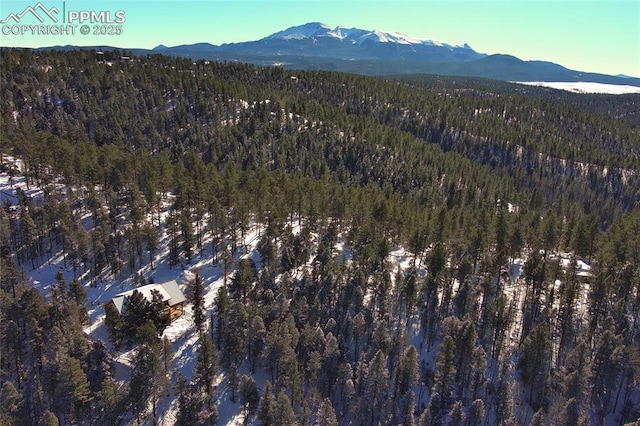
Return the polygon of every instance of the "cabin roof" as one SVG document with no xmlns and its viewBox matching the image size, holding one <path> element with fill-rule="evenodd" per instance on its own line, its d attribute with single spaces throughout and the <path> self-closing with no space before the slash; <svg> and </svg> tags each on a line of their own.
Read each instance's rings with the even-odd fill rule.
<svg viewBox="0 0 640 426">
<path fill-rule="evenodd" d="M 136 291 L 140 292 L 147 301 L 151 302 L 153 297 L 152 292 L 154 290 L 158 291 L 162 297 L 162 302 L 167 302 L 171 307 L 186 300 L 186 298 L 175 280 L 172 280 L 161 284 L 150 284 L 124 292 L 115 295 L 111 300 L 118 311 L 121 315 L 124 305 L 125 299 Z"/>
</svg>

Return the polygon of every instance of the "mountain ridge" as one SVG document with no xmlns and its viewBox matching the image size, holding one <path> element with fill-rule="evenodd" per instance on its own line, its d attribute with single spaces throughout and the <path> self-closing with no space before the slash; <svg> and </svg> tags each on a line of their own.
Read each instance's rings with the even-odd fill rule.
<svg viewBox="0 0 640 426">
<path fill-rule="evenodd" d="M 589 82 L 608 84 L 640 86 L 640 78 L 602 74 L 569 69 L 559 64 L 542 60 L 525 61 L 511 54 L 489 54 L 477 52 L 467 43 L 455 46 L 433 40 L 416 38 L 396 32 L 330 26 L 321 22 L 311 22 L 278 31 L 258 40 L 215 45 L 207 42 L 180 45 L 167 47 L 161 44 L 151 49 L 128 49 L 137 54 L 157 53 L 190 58 L 194 60 L 238 61 L 263 66 L 280 66 L 289 69 L 336 71 L 368 75 L 379 75 L 433 74 L 487 78 L 504 81 Z"/>
<path fill-rule="evenodd" d="M 467 43 L 463 46 L 453 46 L 432 40 L 420 39 L 398 33 L 338 26 L 334 28 L 319 22 L 314 22 L 288 28 L 255 41 L 223 44 L 214 50 L 247 54 L 276 55 L 289 55 L 293 52 L 303 57 L 316 57 L 349 60 L 389 60 L 398 59 L 431 62 L 457 62 L 478 59 L 487 55 L 473 51 Z"/>
<path fill-rule="evenodd" d="M 368 40 L 381 43 L 394 43 L 404 45 L 420 45 L 445 47 L 451 50 L 457 48 L 473 50 L 467 43 L 461 46 L 454 46 L 434 40 L 428 39 L 417 38 L 397 32 L 392 32 L 377 30 L 366 30 L 358 28 L 350 28 L 339 26 L 333 28 L 326 24 L 319 22 L 313 22 L 305 24 L 291 27 L 273 34 L 260 40 L 287 39 L 299 39 L 321 37 L 326 37 L 335 38 L 348 43 L 359 45 Z"/>
</svg>

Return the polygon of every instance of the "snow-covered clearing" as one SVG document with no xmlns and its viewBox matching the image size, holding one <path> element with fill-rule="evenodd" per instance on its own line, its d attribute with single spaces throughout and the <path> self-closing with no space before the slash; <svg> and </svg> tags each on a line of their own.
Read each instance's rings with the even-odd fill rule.
<svg viewBox="0 0 640 426">
<path fill-rule="evenodd" d="M 577 93 L 588 93 L 611 94 L 617 95 L 626 94 L 633 94 L 640 93 L 640 87 L 627 85 L 620 85 L 589 82 L 515 82 L 515 83 L 527 85 L 545 87 Z"/>
</svg>

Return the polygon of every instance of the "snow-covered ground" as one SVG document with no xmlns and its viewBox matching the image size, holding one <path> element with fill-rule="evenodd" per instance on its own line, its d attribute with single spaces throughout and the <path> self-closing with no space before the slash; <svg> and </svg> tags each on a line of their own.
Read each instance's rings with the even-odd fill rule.
<svg viewBox="0 0 640 426">
<path fill-rule="evenodd" d="M 34 270 L 27 264 L 20 266 L 26 269 L 29 283 L 40 290 L 45 297 L 49 296 L 50 289 L 57 273 L 62 271 L 68 283 L 76 277 L 82 280 L 87 292 L 87 309 L 90 320 L 84 331 L 91 339 L 100 339 L 106 343 L 115 357 L 115 379 L 125 384 L 129 379 L 134 349 L 118 351 L 111 346 L 105 324 L 104 304 L 118 293 L 136 288 L 135 272 L 147 282 L 150 278 L 157 283 L 175 280 L 185 292 L 197 268 L 205 282 L 205 305 L 207 321 L 214 310 L 215 298 L 220 287 L 224 285 L 223 266 L 219 263 L 213 263 L 210 251 L 210 242 L 205 239 L 203 243 L 205 250 L 195 255 L 190 264 L 183 263 L 170 267 L 168 261 L 168 238 L 162 235 L 160 248 L 154 259 L 154 270 L 147 264 L 131 273 L 127 267 L 116 277 L 107 272 L 96 278 L 82 272 L 82 267 L 74 269 L 69 263 L 65 268 L 62 255 L 55 255 L 46 260 L 41 259 Z M 168 397 L 158 403 L 159 424 L 170 425 L 175 423 L 177 404 L 174 388 L 178 376 L 181 372 L 187 378 L 191 377 L 195 366 L 198 337 L 193 321 L 191 304 L 187 302 L 183 315 L 167 326 L 163 335 L 173 343 L 174 359 Z M 231 402 L 228 380 L 224 373 L 220 373 L 215 382 L 219 415 L 219 424 L 242 424 L 244 420 L 240 404 Z M 42 199 L 42 190 L 32 185 L 28 189 L 24 176 L 16 175 L 11 178 L 5 173 L 0 173 L 0 200 L 18 206 L 18 187 L 34 200 Z M 234 266 L 242 257 L 251 257 L 259 266 L 259 256 L 256 249 L 261 228 L 260 224 L 254 223 L 241 242 L 241 247 L 234 259 Z M 412 256 L 402 248 L 396 247 L 390 254 L 388 260 L 397 268 L 407 270 L 412 262 Z M 336 249 L 342 261 L 349 261 L 352 255 L 350 248 L 345 246 L 342 235 Z M 254 377 L 260 386 L 266 379 L 267 373 L 258 371 Z M 247 366 L 241 366 L 240 374 L 246 374 Z M 295 234 L 301 230 L 297 225 L 292 230 Z M 315 254 L 311 253 L 308 268 Z M 228 276 L 233 275 L 233 267 Z M 160 217 L 167 215 L 165 210 Z"/>
<path fill-rule="evenodd" d="M 633 94 L 640 93 L 640 87 L 627 85 L 619 85 L 589 82 L 515 82 L 515 83 L 534 86 L 539 86 L 568 91 L 576 93 L 588 93 L 611 94 L 619 95 L 620 94 Z"/>
<path fill-rule="evenodd" d="M 63 272 L 68 283 L 76 277 L 81 279 L 87 291 L 87 308 L 91 322 L 85 328 L 85 333 L 92 338 L 99 338 L 109 345 L 109 340 L 104 321 L 104 304 L 118 293 L 137 287 L 135 273 L 147 282 L 151 279 L 157 283 L 175 280 L 184 291 L 193 277 L 195 270 L 199 270 L 205 284 L 205 307 L 207 320 L 214 311 L 214 301 L 220 287 L 224 285 L 223 265 L 212 261 L 209 242 L 206 238 L 203 242 L 205 249 L 195 255 L 190 264 L 182 263 L 171 268 L 168 263 L 168 238 L 161 236 L 161 245 L 154 259 L 154 270 L 148 264 L 131 273 L 127 267 L 116 277 L 107 272 L 96 278 L 92 278 L 79 267 L 75 269 L 70 265 L 64 266 L 62 254 L 54 255 L 49 259 L 40 261 L 32 271 L 31 265 L 22 265 L 26 270 L 30 284 L 39 289 L 46 298 L 58 272 Z M 184 314 L 165 329 L 164 334 L 174 345 L 174 360 L 169 395 L 157 405 L 161 425 L 174 425 L 177 411 L 177 400 L 173 391 L 179 373 L 190 379 L 194 369 L 198 344 L 198 335 L 194 326 L 191 304 L 187 302 Z M 221 372 L 215 382 L 220 424 L 242 424 L 244 420 L 240 404 L 231 402 L 228 378 Z M 6 173 L 0 173 L 0 201 L 17 205 L 17 188 L 21 189 L 29 196 L 36 200 L 42 198 L 42 191 L 32 184 L 28 190 L 25 178 L 19 174 L 10 178 Z M 517 316 L 521 315 L 525 295 L 520 280 L 525 259 L 513 259 L 510 265 L 508 281 L 502 291 L 509 297 Z M 255 222 L 246 234 L 234 259 L 234 266 L 243 257 L 250 257 L 259 264 L 257 245 L 262 227 Z M 387 259 L 391 265 L 391 271 L 408 271 L 414 263 L 413 255 L 401 247 L 393 247 Z M 120 351 L 110 348 L 116 359 L 116 380 L 126 383 L 130 376 L 132 350 Z M 340 235 L 335 250 L 341 262 L 349 262 L 353 255 L 351 249 L 344 241 L 344 236 Z M 518 346 L 520 339 L 519 321 L 517 317 L 509 334 L 508 346 Z M 415 346 L 420 347 L 421 339 L 416 323 L 410 324 L 412 331 L 408 337 Z M 565 269 L 571 265 L 571 253 L 553 254 Z M 577 260 L 578 276 L 590 276 L 590 266 L 582 260 Z M 432 351 L 421 351 L 421 357 L 432 364 L 437 351 L 435 345 Z M 582 289 L 578 308 L 585 310 L 588 287 Z M 258 372 L 254 377 L 260 387 L 266 379 L 266 372 Z M 422 265 L 418 272 L 421 278 L 425 277 L 426 271 Z M 241 366 L 240 374 L 246 374 L 247 366 Z M 297 225 L 292 230 L 295 234 L 301 230 Z M 163 219 L 168 214 L 166 210 L 160 214 Z M 90 221 L 85 221 L 85 226 L 90 226 Z M 234 275 L 232 266 L 229 276 Z M 310 263 L 315 254 L 311 253 Z M 454 286 L 457 291 L 457 281 Z"/>
<path fill-rule="evenodd" d="M 18 266 L 25 269 L 30 284 L 39 289 L 45 297 L 49 297 L 50 288 L 58 272 L 62 272 L 67 282 L 71 282 L 76 277 L 82 280 L 87 292 L 87 309 L 90 320 L 84 331 L 91 339 L 100 339 L 106 343 L 115 357 L 115 379 L 124 383 L 129 379 L 133 350 L 117 351 L 111 346 L 104 322 L 105 317 L 104 304 L 119 292 L 126 291 L 137 287 L 133 274 L 126 268 L 116 277 L 107 272 L 96 278 L 92 278 L 79 267 L 75 271 L 70 263 L 65 268 L 62 254 L 54 255 L 49 259 L 40 259 L 35 269 L 31 269 L 31 263 Z M 205 249 L 200 256 L 194 256 L 190 264 L 181 264 L 170 268 L 168 262 L 168 238 L 162 238 L 161 247 L 155 257 L 153 270 L 147 265 L 135 271 L 147 281 L 151 278 L 157 283 L 176 280 L 184 292 L 195 269 L 199 269 L 205 281 L 205 305 L 208 318 L 213 309 L 215 297 L 224 280 L 221 264 L 213 264 L 210 254 Z M 184 315 L 173 322 L 164 330 L 164 335 L 173 343 L 174 349 L 173 374 L 171 378 L 169 397 L 160 402 L 158 409 L 160 424 L 169 425 L 174 423 L 177 404 L 173 389 L 178 375 L 181 371 L 187 378 L 191 377 L 195 362 L 198 336 L 193 322 L 191 307 L 187 302 Z M 0 202 L 17 206 L 19 189 L 37 203 L 43 194 L 41 189 L 32 184 L 28 186 L 25 177 L 21 175 L 9 177 L 7 173 L 0 173 Z M 215 384 L 219 390 L 218 395 L 220 424 L 242 424 L 241 408 L 239 404 L 231 402 L 224 375 L 220 373 Z M 254 226 L 244 239 L 249 255 L 241 249 L 235 259 L 236 263 L 241 257 L 254 255 L 258 239 L 258 226 Z M 4 162 L 13 162 L 20 170 L 22 163 L 4 155 Z"/>
</svg>

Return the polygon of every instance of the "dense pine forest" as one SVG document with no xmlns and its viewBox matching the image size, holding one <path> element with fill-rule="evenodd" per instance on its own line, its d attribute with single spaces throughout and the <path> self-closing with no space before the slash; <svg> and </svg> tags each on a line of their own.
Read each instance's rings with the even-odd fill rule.
<svg viewBox="0 0 640 426">
<path fill-rule="evenodd" d="M 0 73 L 0 177 L 8 179 L 0 217 L 0 425 L 106 424 L 214 424 L 229 421 L 258 425 L 579 425 L 621 425 L 640 417 L 640 95 L 579 95 L 488 80 L 430 76 L 376 78 L 329 72 L 296 71 L 150 55 L 131 58 L 126 52 L 67 51 L 2 49 Z M 188 298 L 186 336 L 172 338 L 155 302 L 131 296 L 120 316 L 86 296 L 149 283 L 160 268 L 175 272 Z M 124 378 L 116 375 L 116 365 L 126 352 L 129 365 Z M 59 271 L 46 283 L 37 272 L 53 264 Z M 94 316 L 106 331 L 104 339 L 91 333 Z M 192 369 L 177 361 L 192 352 Z"/>
</svg>

